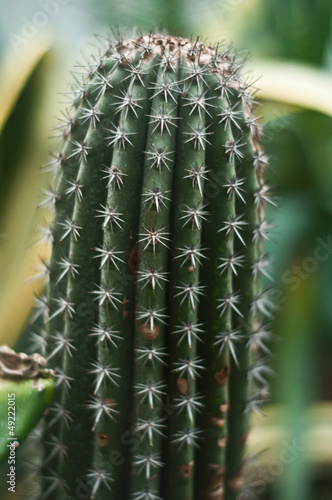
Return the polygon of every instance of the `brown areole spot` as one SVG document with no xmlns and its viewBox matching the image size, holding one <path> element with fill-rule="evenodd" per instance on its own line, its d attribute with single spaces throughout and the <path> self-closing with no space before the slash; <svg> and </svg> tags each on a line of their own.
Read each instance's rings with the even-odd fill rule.
<svg viewBox="0 0 332 500">
<path fill-rule="evenodd" d="M 215 469 L 211 477 L 210 482 L 203 492 L 204 500 L 223 500 L 224 496 L 224 478 L 225 468 L 215 464 L 209 464 L 209 468 Z"/>
<path fill-rule="evenodd" d="M 218 417 L 214 417 L 213 415 L 210 420 L 213 426 L 218 427 L 224 427 L 225 425 L 225 419 L 222 419 Z"/>
<path fill-rule="evenodd" d="M 217 383 L 218 384 L 222 386 L 226 384 L 228 378 L 231 370 L 229 366 L 227 365 L 226 364 L 219 372 L 215 372 L 213 376 L 214 376 L 214 379 Z"/>
<path fill-rule="evenodd" d="M 185 479 L 189 478 L 192 471 L 193 466 L 194 462 L 192 461 L 188 464 L 184 464 L 179 466 L 179 472 L 181 477 Z"/>
<path fill-rule="evenodd" d="M 242 489 L 243 485 L 243 469 L 242 467 L 238 474 L 235 475 L 227 481 L 227 487 L 229 490 L 234 492 L 239 491 Z"/>
<path fill-rule="evenodd" d="M 114 408 L 117 404 L 115 400 L 113 399 L 108 398 L 106 399 L 101 400 L 104 401 L 110 408 Z"/>
<path fill-rule="evenodd" d="M 159 327 L 158 325 L 154 325 L 154 329 L 153 327 L 152 331 L 148 324 L 143 323 L 140 327 L 140 333 L 143 339 L 148 340 L 153 340 L 157 338 L 159 334 Z"/>
<path fill-rule="evenodd" d="M 206 488 L 207 489 L 203 492 L 204 498 L 206 500 L 223 500 L 224 498 L 224 488 L 223 484 L 218 484 L 216 485 L 210 486 Z"/>
<path fill-rule="evenodd" d="M 241 443 L 244 444 L 245 444 L 248 438 L 250 433 L 249 432 L 245 432 L 242 436 L 241 439 Z"/>
<path fill-rule="evenodd" d="M 189 387 L 188 381 L 184 378 L 178 378 L 176 381 L 176 386 L 179 392 L 184 395 L 188 393 Z"/>
<path fill-rule="evenodd" d="M 221 448 L 225 448 L 226 446 L 227 441 L 226 437 L 222 438 L 221 438 L 217 440 L 217 446 Z"/>
<path fill-rule="evenodd" d="M 100 432 L 98 433 L 97 434 L 97 441 L 99 446 L 102 447 L 106 447 L 110 442 L 110 435 L 106 433 Z"/>
<path fill-rule="evenodd" d="M 226 413 L 228 409 L 228 405 L 229 407 L 228 403 L 225 403 L 219 406 L 219 408 L 221 413 Z"/>
<path fill-rule="evenodd" d="M 130 316 L 130 312 L 127 307 L 127 305 L 129 302 L 125 296 L 124 296 L 122 304 L 123 304 L 123 319 L 125 319 Z"/>
<path fill-rule="evenodd" d="M 220 481 L 224 482 L 225 467 L 221 467 L 219 464 L 209 464 L 209 468 L 213 470 L 214 471 L 212 475 L 211 480 L 214 482 L 220 482 Z"/>
<path fill-rule="evenodd" d="M 130 271 L 133 273 L 131 274 L 136 274 L 137 271 L 139 267 L 139 254 L 138 245 L 135 245 L 131 250 L 128 263 L 129 265 Z"/>
</svg>

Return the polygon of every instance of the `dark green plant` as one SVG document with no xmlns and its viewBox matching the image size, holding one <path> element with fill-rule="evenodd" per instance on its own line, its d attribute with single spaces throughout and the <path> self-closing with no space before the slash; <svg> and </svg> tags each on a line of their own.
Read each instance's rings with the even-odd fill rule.
<svg viewBox="0 0 332 500">
<path fill-rule="evenodd" d="M 265 367 L 258 355 L 268 351 L 264 316 L 271 313 L 267 293 L 260 290 L 259 274 L 266 274 L 266 259 L 260 248 L 269 228 L 262 209 L 271 200 L 262 175 L 266 160 L 260 146 L 260 129 L 254 113 L 255 103 L 251 86 L 239 76 L 242 64 L 227 47 L 207 47 L 199 41 L 150 34 L 130 40 L 107 41 L 107 47 L 84 68 L 84 80 L 73 90 L 69 113 L 65 117 L 58 133 L 65 143 L 62 152 L 55 155 L 49 167 L 56 173 L 56 186 L 47 193 L 47 202 L 55 206 L 53 225 L 43 230 L 43 236 L 53 242 L 51 262 L 44 268 L 50 283 L 44 296 L 38 298 L 39 309 L 45 319 L 45 329 L 38 338 L 48 357 L 49 365 L 57 371 L 57 392 L 46 418 L 43 498 L 75 498 L 155 500 L 160 499 L 237 499 L 242 487 L 244 454 L 250 410 L 260 405 L 265 388 Z"/>
</svg>

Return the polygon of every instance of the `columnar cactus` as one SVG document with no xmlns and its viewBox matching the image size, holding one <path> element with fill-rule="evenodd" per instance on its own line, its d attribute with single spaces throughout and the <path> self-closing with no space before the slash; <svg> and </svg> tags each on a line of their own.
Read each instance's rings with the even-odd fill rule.
<svg viewBox="0 0 332 500">
<path fill-rule="evenodd" d="M 56 186 L 47 193 L 47 201 L 55 207 L 53 225 L 43 229 L 43 237 L 52 241 L 52 258 L 46 269 L 49 281 L 45 294 L 37 300 L 45 319 L 45 332 L 41 334 L 50 365 L 57 373 L 56 396 L 47 414 L 44 438 L 43 499 L 81 498 L 139 500 L 237 499 L 242 489 L 244 453 L 250 410 L 261 402 L 265 369 L 258 355 L 267 351 L 264 316 L 269 313 L 269 299 L 260 289 L 259 275 L 266 272 L 266 259 L 261 248 L 269 227 L 262 214 L 270 196 L 262 175 L 266 160 L 260 145 L 260 129 L 253 111 L 255 104 L 251 87 L 240 76 L 242 63 L 228 50 L 181 38 L 151 34 L 128 40 L 107 41 L 107 48 L 87 66 L 83 81 L 74 89 L 69 114 L 64 116 L 59 134 L 65 144 L 61 153 L 55 155 L 49 166 L 57 176 Z"/>
</svg>

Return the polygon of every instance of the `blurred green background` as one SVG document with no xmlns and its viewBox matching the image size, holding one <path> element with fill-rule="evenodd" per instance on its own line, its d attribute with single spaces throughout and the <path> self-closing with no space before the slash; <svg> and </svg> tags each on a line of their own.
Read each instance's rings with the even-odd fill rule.
<svg viewBox="0 0 332 500">
<path fill-rule="evenodd" d="M 41 290 L 42 280 L 26 281 L 34 273 L 35 259 L 47 258 L 49 250 L 45 243 L 34 245 L 37 226 L 50 216 L 46 209 L 36 210 L 43 189 L 47 189 L 50 179 L 40 175 L 40 166 L 48 162 L 48 151 L 57 148 L 57 141 L 48 139 L 57 123 L 56 118 L 65 107 L 66 96 L 56 94 L 68 89 L 71 68 L 98 45 L 92 34 L 109 34 L 109 27 L 120 26 L 122 30 L 130 33 L 134 27 L 144 30 L 156 28 L 187 36 L 201 35 L 204 40 L 213 43 L 221 40 L 232 41 L 237 50 L 250 52 L 249 78 L 255 81 L 262 104 L 259 114 L 263 116 L 265 148 L 270 158 L 270 167 L 267 173 L 269 183 L 274 186 L 279 208 L 271 215 L 276 227 L 267 246 L 273 261 L 272 270 L 275 280 L 271 287 L 277 309 L 271 328 L 275 334 L 273 365 L 275 373 L 271 386 L 271 401 L 265 410 L 267 417 L 255 416 L 249 446 L 248 486 L 243 498 L 286 500 L 332 500 L 332 162 L 332 0 L 146 0 L 0 0 L 0 342 L 25 350 L 28 344 L 28 332 L 23 329 L 35 296 Z M 19 498 L 33 498 L 26 490 Z"/>
</svg>

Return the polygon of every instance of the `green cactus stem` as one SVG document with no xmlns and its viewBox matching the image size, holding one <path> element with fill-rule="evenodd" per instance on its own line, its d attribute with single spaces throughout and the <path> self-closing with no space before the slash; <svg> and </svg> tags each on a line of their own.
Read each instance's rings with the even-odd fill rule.
<svg viewBox="0 0 332 500">
<path fill-rule="evenodd" d="M 64 149 L 50 163 L 56 174 L 56 183 L 45 198 L 55 209 L 53 225 L 42 232 L 53 244 L 51 263 L 47 265 L 48 287 L 37 303 L 46 323 L 39 339 L 57 376 L 56 396 L 47 416 L 44 438 L 47 458 L 43 471 L 43 497 L 55 500 L 76 498 L 77 492 L 98 500 L 208 500 L 237 499 L 242 487 L 245 447 L 250 409 L 257 408 L 262 392 L 262 363 L 259 354 L 266 350 L 263 323 L 269 304 L 260 287 L 259 275 L 266 271 L 262 245 L 269 225 L 264 218 L 264 206 L 271 201 L 262 174 L 266 160 L 260 145 L 260 130 L 254 114 L 255 104 L 250 86 L 241 77 L 241 65 L 229 48 L 211 47 L 182 38 L 152 34 L 131 39 L 107 40 L 107 45 L 86 69 L 86 78 L 74 95 L 70 111 L 61 128 Z"/>
<path fill-rule="evenodd" d="M 174 257 L 171 264 L 170 307 L 170 389 L 171 404 L 174 409 L 169 419 L 169 438 L 170 442 L 169 469 L 169 489 L 173 499 L 191 498 L 194 496 L 195 452 L 201 431 L 195 426 L 196 418 L 203 407 L 203 396 L 197 393 L 196 383 L 205 367 L 197 351 L 197 339 L 185 336 L 185 328 L 192 324 L 199 329 L 198 305 L 204 289 L 200 282 L 200 265 L 188 256 L 188 249 L 195 248 L 196 252 L 202 253 L 201 241 L 202 225 L 207 219 L 203 198 L 204 176 L 198 180 L 192 175 L 205 170 L 205 153 L 207 142 L 206 138 L 205 109 L 207 103 L 199 81 L 190 82 L 192 68 L 184 59 L 181 63 L 180 80 L 189 83 L 182 94 L 179 106 L 179 124 L 178 137 L 184 138 L 177 143 L 177 153 L 173 189 L 172 218 L 172 233 Z M 193 134 L 196 130 L 202 132 L 202 142 L 193 145 Z M 193 106 L 198 102 L 202 108 L 194 113 Z"/>
</svg>

